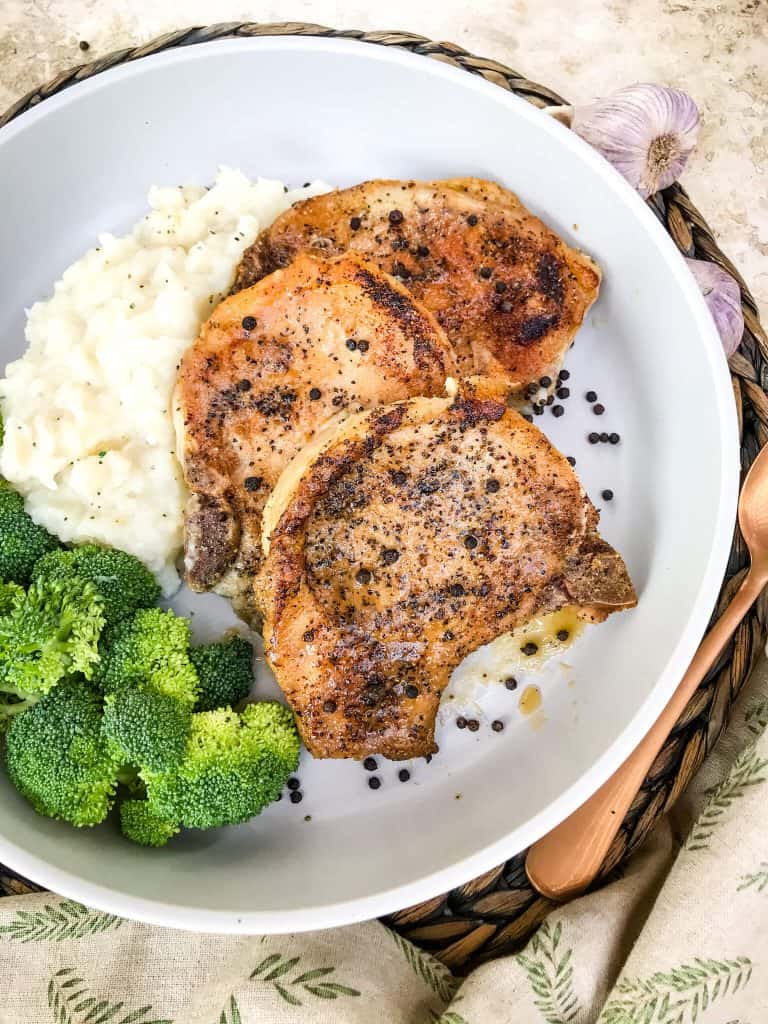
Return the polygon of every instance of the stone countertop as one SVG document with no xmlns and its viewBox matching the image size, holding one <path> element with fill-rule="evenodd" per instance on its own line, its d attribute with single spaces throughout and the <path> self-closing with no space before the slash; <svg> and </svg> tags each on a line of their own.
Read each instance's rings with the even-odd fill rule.
<svg viewBox="0 0 768 1024">
<path fill-rule="evenodd" d="M 579 0 L 484 0 L 474 8 L 463 0 L 371 0 L 366 4 L 342 4 L 326 0 L 294 0 L 293 4 L 215 0 L 81 0 L 2 0 L 0 7 L 0 109 L 37 84 L 76 63 L 180 27 L 223 21 L 310 21 L 341 28 L 380 29 L 401 28 L 436 39 L 449 39 L 477 54 L 498 59 L 579 104 L 634 81 L 654 81 L 684 88 L 696 99 L 704 119 L 698 147 L 682 181 L 760 303 L 764 324 L 768 319 L 768 0 Z"/>
</svg>

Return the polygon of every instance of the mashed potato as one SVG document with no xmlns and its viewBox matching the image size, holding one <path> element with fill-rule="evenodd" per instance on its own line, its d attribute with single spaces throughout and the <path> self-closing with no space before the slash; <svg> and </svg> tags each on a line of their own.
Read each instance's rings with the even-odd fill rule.
<svg viewBox="0 0 768 1024">
<path fill-rule="evenodd" d="M 200 325 L 230 286 L 238 259 L 260 230 L 297 199 L 327 191 L 327 186 L 315 185 L 288 193 L 280 182 L 259 179 L 252 183 L 238 171 L 222 168 L 213 187 L 153 187 L 149 196 L 150 213 L 125 236 L 100 235 L 98 245 L 65 271 L 51 298 L 35 304 L 28 312 L 25 356 L 8 365 L 0 390 L 5 429 L 0 471 L 25 497 L 30 516 L 65 541 L 98 541 L 131 552 L 155 572 L 167 594 L 179 583 L 174 565 L 182 545 L 186 490 L 177 457 L 170 404 L 180 356 L 196 336 Z"/>
</svg>

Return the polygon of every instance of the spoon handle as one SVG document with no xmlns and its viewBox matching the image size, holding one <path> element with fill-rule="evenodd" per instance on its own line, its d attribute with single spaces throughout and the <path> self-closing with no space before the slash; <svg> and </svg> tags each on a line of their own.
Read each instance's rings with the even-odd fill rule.
<svg viewBox="0 0 768 1024">
<path fill-rule="evenodd" d="M 526 871 L 531 884 L 543 895 L 555 900 L 562 900 L 584 891 L 595 879 L 624 818 L 659 752 L 697 688 L 764 587 L 766 578 L 750 569 L 728 607 L 703 640 L 682 680 L 658 719 L 636 749 L 599 790 L 569 817 L 530 848 L 526 860 Z"/>
</svg>

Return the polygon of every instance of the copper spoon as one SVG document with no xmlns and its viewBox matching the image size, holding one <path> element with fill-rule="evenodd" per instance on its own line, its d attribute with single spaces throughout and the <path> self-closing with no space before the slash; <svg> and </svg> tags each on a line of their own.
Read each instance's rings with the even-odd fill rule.
<svg viewBox="0 0 768 1024">
<path fill-rule="evenodd" d="M 531 884 L 547 898 L 562 900 L 583 892 L 595 879 L 625 816 L 663 745 L 704 677 L 768 582 L 768 448 L 766 444 L 755 460 L 743 484 L 739 501 L 738 520 L 751 560 L 750 567 L 739 589 L 722 615 L 705 637 L 677 689 L 653 726 L 636 749 L 599 790 L 569 817 L 530 848 L 526 860 L 526 871 Z"/>
</svg>

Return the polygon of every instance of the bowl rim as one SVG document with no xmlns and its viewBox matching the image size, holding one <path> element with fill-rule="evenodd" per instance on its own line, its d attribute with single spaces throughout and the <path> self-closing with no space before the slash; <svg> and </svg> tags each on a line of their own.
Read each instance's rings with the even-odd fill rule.
<svg viewBox="0 0 768 1024">
<path fill-rule="evenodd" d="M 75 84 L 19 115 L 0 129 L 0 145 L 83 96 L 110 86 L 111 82 L 138 77 L 151 67 L 206 59 L 208 55 L 231 51 L 277 51 L 309 49 L 341 57 L 352 52 L 383 63 L 415 66 L 436 77 L 457 81 L 505 106 L 557 138 L 558 143 L 588 165 L 600 187 L 614 191 L 649 232 L 690 309 L 708 367 L 717 403 L 713 411 L 721 424 L 718 472 L 720 483 L 714 542 L 685 626 L 660 675 L 643 704 L 599 758 L 566 789 L 528 821 L 479 850 L 418 879 L 364 897 L 284 911 L 237 911 L 204 909 L 130 895 L 84 879 L 29 852 L 0 833 L 0 859 L 15 870 L 62 895 L 103 911 L 161 926 L 226 934 L 286 933 L 344 925 L 390 913 L 441 894 L 502 863 L 555 827 L 596 791 L 646 734 L 679 682 L 705 630 L 727 562 L 736 515 L 740 469 L 737 419 L 727 362 L 711 315 L 675 244 L 644 201 L 604 158 L 567 128 L 520 97 L 462 69 L 403 49 L 348 38 L 280 35 L 236 37 L 178 47 L 123 63 Z"/>
</svg>

